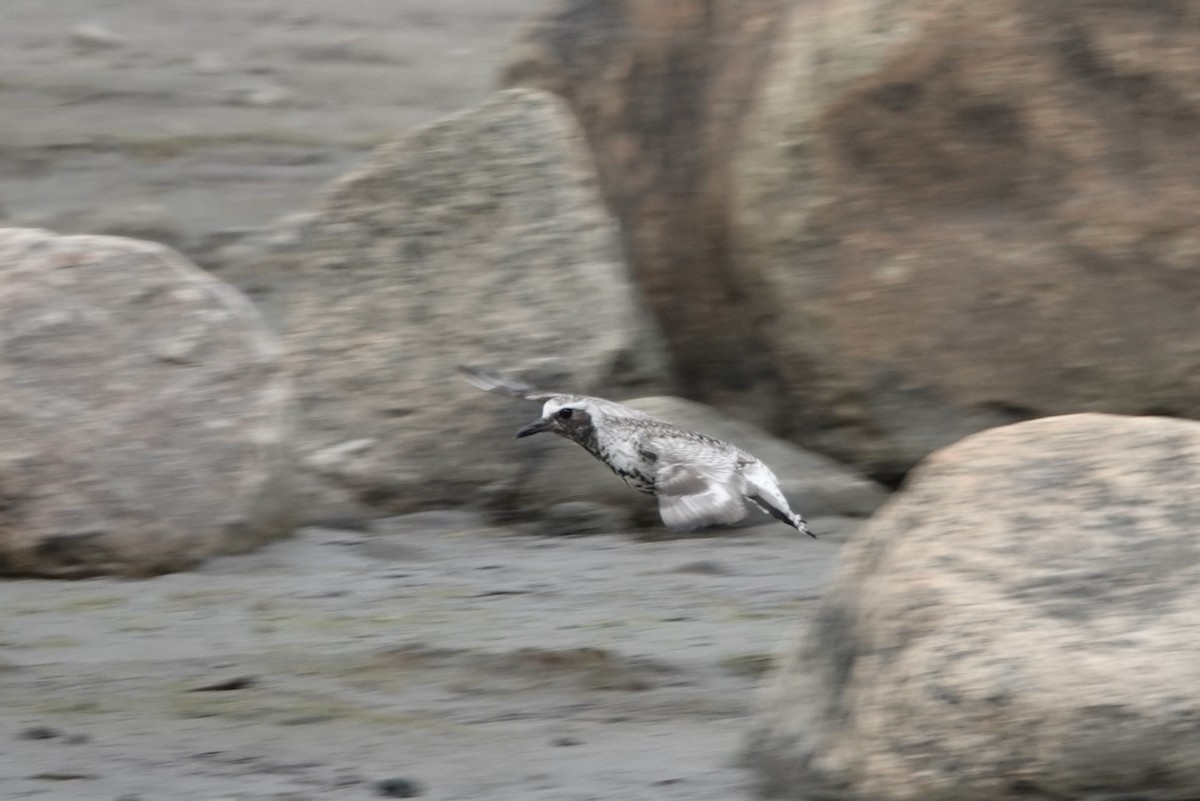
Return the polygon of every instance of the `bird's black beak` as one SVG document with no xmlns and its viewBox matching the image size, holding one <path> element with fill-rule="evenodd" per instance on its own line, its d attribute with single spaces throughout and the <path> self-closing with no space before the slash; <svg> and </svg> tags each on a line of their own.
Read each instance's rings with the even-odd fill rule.
<svg viewBox="0 0 1200 801">
<path fill-rule="evenodd" d="M 548 421 L 543 418 L 534 421 L 517 431 L 514 438 L 522 438 L 545 431 L 548 426 Z"/>
</svg>

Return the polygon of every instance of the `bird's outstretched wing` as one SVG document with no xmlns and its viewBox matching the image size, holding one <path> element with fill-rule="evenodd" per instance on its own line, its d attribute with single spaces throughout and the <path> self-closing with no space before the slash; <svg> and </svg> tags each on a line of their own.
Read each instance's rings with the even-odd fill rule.
<svg viewBox="0 0 1200 801">
<path fill-rule="evenodd" d="M 505 378 L 481 369 L 463 365 L 459 365 L 458 369 L 469 383 L 485 391 L 502 395 L 536 401 L 546 400 L 555 396 L 555 393 L 543 391 L 521 381 Z"/>
<path fill-rule="evenodd" d="M 705 445 L 678 438 L 652 438 L 644 444 L 645 450 L 655 455 L 656 485 L 660 514 L 667 527 L 676 530 L 686 530 L 715 525 L 727 525 L 740 521 L 746 516 L 748 509 L 733 462 Z"/>
</svg>

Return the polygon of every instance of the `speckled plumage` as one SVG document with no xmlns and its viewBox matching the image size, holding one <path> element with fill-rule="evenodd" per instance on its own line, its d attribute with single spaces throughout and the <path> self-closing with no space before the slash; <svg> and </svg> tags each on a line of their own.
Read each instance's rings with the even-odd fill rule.
<svg viewBox="0 0 1200 801">
<path fill-rule="evenodd" d="M 542 417 L 517 432 L 518 438 L 545 431 L 576 441 L 637 491 L 657 497 L 661 516 L 667 527 L 683 530 L 737 522 L 745 517 L 750 504 L 812 537 L 803 518 L 791 510 L 772 471 L 759 459 L 729 443 L 679 427 L 617 403 L 590 396 L 548 392 L 477 369 L 464 367 L 460 369 L 471 384 L 492 393 L 544 402 Z"/>
</svg>

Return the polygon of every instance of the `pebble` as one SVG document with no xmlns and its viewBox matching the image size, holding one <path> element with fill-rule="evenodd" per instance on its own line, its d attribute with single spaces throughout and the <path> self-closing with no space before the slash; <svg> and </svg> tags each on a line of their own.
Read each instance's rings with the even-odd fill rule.
<svg viewBox="0 0 1200 801">
<path fill-rule="evenodd" d="M 698 560 L 679 565 L 671 572 L 682 573 L 691 573 L 705 575 L 728 575 L 732 572 L 727 566 L 716 560 Z"/>
<path fill-rule="evenodd" d="M 403 777 L 395 777 L 378 781 L 375 785 L 375 790 L 378 795 L 389 798 L 410 798 L 419 796 L 424 792 L 424 788 L 416 781 Z"/>
<path fill-rule="evenodd" d="M 18 735 L 21 739 L 34 740 L 39 740 L 52 739 L 60 736 L 61 732 L 51 727 L 42 725 L 36 725 L 25 728 Z"/>
</svg>

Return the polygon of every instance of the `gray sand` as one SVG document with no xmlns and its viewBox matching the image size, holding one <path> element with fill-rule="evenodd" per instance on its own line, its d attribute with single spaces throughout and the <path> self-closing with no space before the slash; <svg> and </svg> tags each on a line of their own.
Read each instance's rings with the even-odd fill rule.
<svg viewBox="0 0 1200 801">
<path fill-rule="evenodd" d="M 256 554 L 218 559 L 199 571 L 144 580 L 12 581 L 0 584 L 0 797 L 66 799 L 301 799 L 378 797 L 376 783 L 393 777 L 413 780 L 430 799 L 750 799 L 749 778 L 736 764 L 757 681 L 783 638 L 795 635 L 828 578 L 838 547 L 832 539 L 812 542 L 775 523 L 713 537 L 647 543 L 616 536 L 546 539 L 476 526 L 468 515 L 446 512 L 397 519 L 370 534 L 309 528 Z"/>
<path fill-rule="evenodd" d="M 8 0 L 0 30 L 0 186 L 0 223 L 69 227 L 78 215 L 121 206 L 159 206 L 181 233 L 185 250 L 200 248 L 205 236 L 227 229 L 259 225 L 304 207 L 319 186 L 345 171 L 371 147 L 406 129 L 479 101 L 491 88 L 496 64 L 519 21 L 538 5 L 534 0 L 206 0 Z"/>
</svg>

